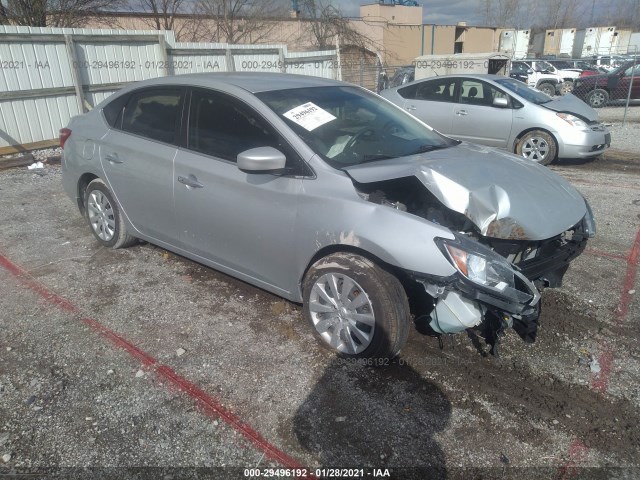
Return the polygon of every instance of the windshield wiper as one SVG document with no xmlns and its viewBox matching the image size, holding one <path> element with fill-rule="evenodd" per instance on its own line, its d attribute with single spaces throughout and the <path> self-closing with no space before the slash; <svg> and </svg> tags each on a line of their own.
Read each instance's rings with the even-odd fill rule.
<svg viewBox="0 0 640 480">
<path fill-rule="evenodd" d="M 393 158 L 392 156 L 383 154 L 372 154 L 368 155 L 363 155 L 362 160 L 360 163 L 364 163 L 373 161 L 382 160 Z"/>
<path fill-rule="evenodd" d="M 415 151 L 410 155 L 412 155 L 429 152 L 435 150 L 447 148 L 450 146 L 445 144 L 443 145 L 423 145 L 421 146 Z"/>
</svg>

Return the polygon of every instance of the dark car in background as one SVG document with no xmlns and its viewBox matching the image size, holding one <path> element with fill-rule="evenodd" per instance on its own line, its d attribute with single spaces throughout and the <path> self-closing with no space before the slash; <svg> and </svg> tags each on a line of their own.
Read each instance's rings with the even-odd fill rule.
<svg viewBox="0 0 640 480">
<path fill-rule="evenodd" d="M 633 61 L 624 64 L 608 73 L 595 75 L 583 76 L 576 80 L 574 87 L 573 94 L 577 96 L 583 100 L 593 108 L 599 108 L 605 106 L 610 100 L 617 100 L 626 99 L 629 94 L 629 87 L 632 82 L 630 96 L 631 99 L 640 99 L 640 65 Z"/>
</svg>

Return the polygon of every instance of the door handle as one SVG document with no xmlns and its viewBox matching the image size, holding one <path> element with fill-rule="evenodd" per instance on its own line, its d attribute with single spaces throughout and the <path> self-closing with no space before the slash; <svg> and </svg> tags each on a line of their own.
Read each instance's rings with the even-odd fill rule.
<svg viewBox="0 0 640 480">
<path fill-rule="evenodd" d="M 121 164 L 124 162 L 123 161 L 119 159 L 118 155 L 115 153 L 111 153 L 113 154 L 109 154 L 105 155 L 105 159 L 112 164 Z"/>
<path fill-rule="evenodd" d="M 204 186 L 202 183 L 198 182 L 196 177 L 192 174 L 187 177 L 179 176 L 177 178 L 179 182 L 184 184 L 186 186 L 192 188 L 203 188 Z"/>
<path fill-rule="evenodd" d="M 416 109 L 417 108 L 413 105 L 407 105 L 405 108 L 410 111 L 415 111 Z"/>
<path fill-rule="evenodd" d="M 464 116 L 468 115 L 468 112 L 465 110 L 458 110 L 460 111 L 456 111 L 456 115 L 460 116 Z"/>
</svg>

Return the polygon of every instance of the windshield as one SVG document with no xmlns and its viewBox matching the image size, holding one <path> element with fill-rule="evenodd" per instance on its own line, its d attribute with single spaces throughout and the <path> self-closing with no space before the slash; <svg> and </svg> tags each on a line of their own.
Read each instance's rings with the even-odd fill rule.
<svg viewBox="0 0 640 480">
<path fill-rule="evenodd" d="M 499 79 L 495 80 L 498 84 L 523 98 L 528 101 L 539 105 L 550 102 L 552 98 L 538 90 L 532 87 L 529 87 L 521 82 L 506 78 L 504 79 Z"/>
<path fill-rule="evenodd" d="M 357 87 L 342 86 L 318 87 L 263 92 L 255 95 L 285 120 L 288 125 L 318 154 L 333 167 L 340 168 L 367 162 L 405 156 L 448 147 L 458 143 L 439 134 L 379 97 Z"/>
<path fill-rule="evenodd" d="M 539 71 L 554 71 L 555 69 L 553 65 L 548 62 L 544 61 L 539 61 L 538 65 Z"/>
</svg>

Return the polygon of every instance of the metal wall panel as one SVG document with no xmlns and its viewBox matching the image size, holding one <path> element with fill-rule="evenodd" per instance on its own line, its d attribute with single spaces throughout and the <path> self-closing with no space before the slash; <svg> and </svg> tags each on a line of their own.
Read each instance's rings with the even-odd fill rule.
<svg viewBox="0 0 640 480">
<path fill-rule="evenodd" d="M 169 31 L 53 28 L 12 26 L 0 25 L 0 87 L 0 146 L 23 144 L 56 138 L 60 128 L 67 124 L 71 117 L 100 103 L 124 84 L 165 75 L 205 72 L 245 71 L 282 72 L 337 78 L 335 51 L 288 53 L 286 45 L 231 45 L 216 43 L 176 43 L 174 33 Z M 73 81 L 77 75 L 78 85 Z M 91 87 L 101 87 L 96 91 Z"/>
</svg>

